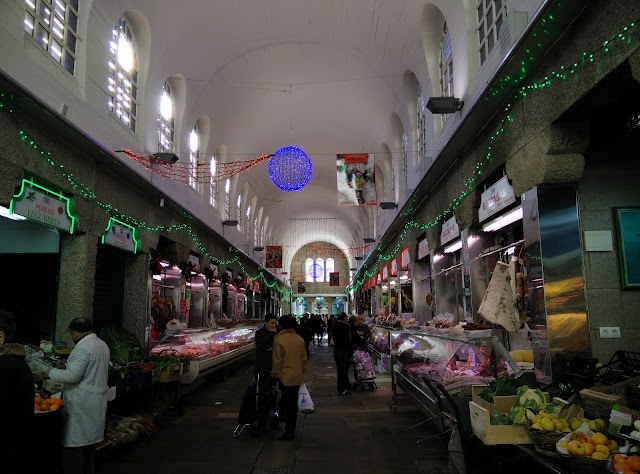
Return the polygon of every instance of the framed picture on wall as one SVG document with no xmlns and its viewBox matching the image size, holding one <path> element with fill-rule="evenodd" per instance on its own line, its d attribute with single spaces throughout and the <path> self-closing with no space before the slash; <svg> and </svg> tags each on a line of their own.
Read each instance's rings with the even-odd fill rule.
<svg viewBox="0 0 640 474">
<path fill-rule="evenodd" d="M 618 208 L 614 208 L 614 216 L 616 229 L 621 278 L 621 285 L 623 290 L 628 289 L 640 289 L 640 207 L 622 207 Z"/>
</svg>

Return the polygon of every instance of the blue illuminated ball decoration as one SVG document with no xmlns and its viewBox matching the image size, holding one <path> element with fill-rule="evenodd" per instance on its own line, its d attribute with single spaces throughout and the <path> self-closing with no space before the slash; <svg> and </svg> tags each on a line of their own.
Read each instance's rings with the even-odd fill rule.
<svg viewBox="0 0 640 474">
<path fill-rule="evenodd" d="M 276 187 L 286 192 L 297 191 L 303 188 L 310 180 L 312 176 L 313 166 L 311 161 L 302 149 L 295 146 L 288 146 L 277 149 L 269 161 L 268 168 L 268 172 L 271 180 Z"/>
</svg>

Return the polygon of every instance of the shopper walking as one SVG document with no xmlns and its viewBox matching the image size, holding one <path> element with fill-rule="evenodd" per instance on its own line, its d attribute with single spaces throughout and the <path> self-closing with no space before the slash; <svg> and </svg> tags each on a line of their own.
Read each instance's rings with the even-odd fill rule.
<svg viewBox="0 0 640 474">
<path fill-rule="evenodd" d="M 330 315 L 326 325 L 328 338 L 328 346 L 332 344 L 331 343 L 333 338 L 333 329 L 335 321 L 335 317 L 332 315 Z"/>
<path fill-rule="evenodd" d="M 95 444 L 103 441 L 107 402 L 106 397 L 109 359 L 110 355 L 109 348 L 93 331 L 91 319 L 82 317 L 73 320 L 69 325 L 68 330 L 75 344 L 68 359 L 65 369 L 51 369 L 43 374 L 45 378 L 65 384 L 64 395 L 64 409 L 65 421 L 63 437 L 63 461 L 65 474 L 92 474 L 94 470 Z"/>
<path fill-rule="evenodd" d="M 258 391 L 257 422 L 256 424 L 258 431 L 266 431 L 269 406 L 269 393 L 271 385 L 272 355 L 273 344 L 277 331 L 277 317 L 273 314 L 267 314 L 262 328 L 255 333 L 256 356 L 255 377 L 258 382 Z"/>
<path fill-rule="evenodd" d="M 295 331 L 295 318 L 285 315 L 280 318 L 279 323 L 281 330 L 274 338 L 271 376 L 279 381 L 279 386 L 282 392 L 280 413 L 285 421 L 285 429 L 283 435 L 278 439 L 282 441 L 290 441 L 295 439 L 296 422 L 298 410 L 297 404 L 299 387 L 303 382 L 303 376 L 308 364 L 305 342 Z"/>
<path fill-rule="evenodd" d="M 312 323 L 312 327 L 314 335 L 314 345 L 317 338 L 317 345 L 320 346 L 322 345 L 322 339 L 324 335 L 325 324 L 322 318 L 319 314 L 315 314 Z"/>
<path fill-rule="evenodd" d="M 339 395 L 350 395 L 351 393 L 348 375 L 349 362 L 351 357 L 352 351 L 351 332 L 347 320 L 347 313 L 341 312 L 333 326 L 334 350 L 334 359 L 336 364 L 337 374 L 337 390 Z"/>
<path fill-rule="evenodd" d="M 357 316 L 356 324 L 358 339 L 356 342 L 355 349 L 358 349 L 367 352 L 369 351 L 369 341 L 371 337 L 371 331 L 368 325 L 365 324 L 365 319 L 363 315 Z"/>
<path fill-rule="evenodd" d="M 0 309 L 0 433 L 0 458 L 2 465 L 1 471 L 8 474 L 32 472 L 31 458 L 35 453 L 29 454 L 29 447 L 33 445 L 32 433 L 34 421 L 34 380 L 30 369 L 25 360 L 25 351 L 23 345 L 10 343 L 15 332 L 16 326 L 13 314 Z"/>
<path fill-rule="evenodd" d="M 309 318 L 309 314 L 305 312 L 301 319 L 296 331 L 303 340 L 304 341 L 307 355 L 308 357 L 310 354 L 310 345 L 313 338 L 313 332 Z"/>
</svg>

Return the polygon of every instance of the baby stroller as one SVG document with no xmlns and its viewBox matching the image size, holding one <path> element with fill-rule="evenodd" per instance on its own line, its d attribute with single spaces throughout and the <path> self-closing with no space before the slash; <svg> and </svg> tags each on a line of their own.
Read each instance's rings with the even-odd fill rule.
<svg viewBox="0 0 640 474">
<path fill-rule="evenodd" d="M 232 437 L 237 438 L 245 428 L 252 433 L 258 433 L 258 429 L 257 424 L 260 405 L 261 390 L 267 390 L 268 393 L 264 394 L 267 398 L 266 403 L 267 407 L 266 420 L 266 426 L 273 426 L 278 418 L 278 410 L 281 392 L 275 383 L 267 386 L 261 383 L 261 376 L 259 372 L 254 381 L 246 388 L 244 393 L 241 397 L 242 401 L 238 415 L 237 424 Z"/>
<path fill-rule="evenodd" d="M 375 381 L 376 376 L 371 357 L 369 353 L 361 350 L 356 350 L 353 355 L 354 378 L 355 380 L 354 389 L 356 390 L 365 391 L 365 384 L 367 385 L 370 391 L 377 390 L 377 385 Z"/>
</svg>

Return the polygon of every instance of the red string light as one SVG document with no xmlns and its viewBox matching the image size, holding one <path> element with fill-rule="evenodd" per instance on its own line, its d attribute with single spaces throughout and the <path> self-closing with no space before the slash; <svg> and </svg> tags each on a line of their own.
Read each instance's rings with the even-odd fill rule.
<svg viewBox="0 0 640 474">
<path fill-rule="evenodd" d="M 311 244 L 307 244 L 306 247 L 310 250 L 314 251 L 318 254 L 323 255 L 337 256 L 346 254 L 350 255 L 354 255 L 358 254 L 362 252 L 374 244 L 369 244 L 357 247 L 343 249 L 332 247 L 316 246 Z"/>
<path fill-rule="evenodd" d="M 196 163 L 198 164 L 180 162 L 172 163 L 163 162 L 152 156 L 138 155 L 127 149 L 122 149 L 117 152 L 122 152 L 129 158 L 135 161 L 149 171 L 155 173 L 165 179 L 170 179 L 187 184 L 195 183 L 208 184 L 212 182 L 212 176 L 209 163 Z M 249 169 L 270 158 L 272 155 L 262 155 L 254 159 L 228 162 L 224 163 L 216 163 L 216 171 L 213 177 L 213 181 L 220 182 Z"/>
</svg>

